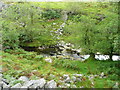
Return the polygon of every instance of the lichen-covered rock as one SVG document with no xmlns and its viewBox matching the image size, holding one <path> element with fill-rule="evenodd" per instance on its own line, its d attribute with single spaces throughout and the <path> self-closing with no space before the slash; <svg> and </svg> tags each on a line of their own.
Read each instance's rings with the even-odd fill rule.
<svg viewBox="0 0 120 90">
<path fill-rule="evenodd" d="M 47 88 L 56 88 L 57 87 L 57 83 L 53 80 L 52 80 L 48 82 L 47 83 L 45 86 Z"/>
</svg>

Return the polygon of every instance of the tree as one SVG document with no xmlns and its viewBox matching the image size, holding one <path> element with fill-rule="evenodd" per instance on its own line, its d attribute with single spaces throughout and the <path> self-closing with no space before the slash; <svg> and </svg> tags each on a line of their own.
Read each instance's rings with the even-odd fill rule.
<svg viewBox="0 0 120 90">
<path fill-rule="evenodd" d="M 100 40 L 98 41 L 101 41 L 97 44 L 96 45 L 98 46 L 96 46 L 99 52 L 101 52 L 103 54 L 108 54 L 110 58 L 111 61 L 112 59 L 113 54 L 114 54 L 118 53 L 116 52 L 118 49 L 118 43 L 119 39 L 117 38 L 119 38 L 118 27 L 118 14 L 109 12 L 106 13 L 106 18 L 104 20 L 100 22 L 97 28 L 98 29 L 102 31 L 101 34 Z"/>
<path fill-rule="evenodd" d="M 80 17 L 77 17 L 77 22 L 76 22 L 72 20 L 68 20 L 69 25 L 65 25 L 67 26 L 63 29 L 65 30 L 64 32 L 67 36 L 65 40 L 72 43 L 76 44 L 77 47 L 81 47 L 82 48 L 82 52 L 84 52 L 84 54 L 91 54 L 89 55 L 93 58 L 97 52 L 100 52 L 102 54 L 107 54 L 109 55 L 111 60 L 112 60 L 112 55 L 119 52 L 118 46 L 119 36 L 120 38 L 118 31 L 118 13 L 116 12 L 117 6 L 113 6 L 112 10 L 109 2 L 107 6 L 107 3 L 96 3 L 98 6 L 97 8 L 95 4 L 95 3 L 89 3 L 84 6 L 87 6 L 83 8 L 86 8 L 82 11 L 85 11 L 80 13 L 79 14 Z M 113 4 L 116 5 L 118 4 Z M 74 17 L 73 18 L 74 20 Z"/>
<path fill-rule="evenodd" d="M 96 43 L 96 37 L 95 33 L 97 33 L 97 30 L 93 29 L 96 27 L 95 22 L 96 24 L 96 20 L 84 15 L 82 15 L 80 19 L 80 22 L 74 23 L 72 23 L 64 28 L 64 32 L 65 31 L 64 33 L 69 33 L 71 35 L 69 36 L 70 35 L 66 36 L 69 38 L 64 39 L 67 41 L 73 43 L 78 47 L 82 48 L 83 55 L 84 54 L 90 54 L 91 57 L 94 58 L 96 51 L 94 47 L 94 46 Z"/>
<path fill-rule="evenodd" d="M 2 31 L 4 34 L 4 36 L 8 36 L 8 35 L 12 34 L 11 37 L 15 39 L 14 36 L 17 35 L 17 42 L 19 42 L 20 43 L 16 46 L 19 46 L 25 44 L 25 43 L 38 42 L 39 46 L 42 45 L 48 45 L 55 44 L 56 42 L 56 38 L 55 40 L 51 34 L 55 34 L 51 32 L 52 25 L 44 23 L 45 22 L 43 18 L 42 17 L 42 12 L 44 12 L 45 11 L 41 8 L 36 3 L 32 3 L 26 2 L 27 3 L 22 2 L 24 3 L 15 3 L 7 8 L 1 12 L 2 16 Z M 5 43 L 9 40 L 6 38 L 2 37 L 3 39 L 3 43 Z M 14 34 L 16 35 L 13 35 L 12 31 L 13 29 L 15 33 Z M 12 47 L 12 44 L 7 45 L 11 47 Z M 16 44 L 15 41 L 14 43 Z"/>
</svg>

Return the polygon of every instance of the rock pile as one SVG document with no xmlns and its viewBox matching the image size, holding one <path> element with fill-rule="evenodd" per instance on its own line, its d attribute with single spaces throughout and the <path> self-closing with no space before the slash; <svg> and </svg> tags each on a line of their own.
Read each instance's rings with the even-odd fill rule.
<svg viewBox="0 0 120 90">
<path fill-rule="evenodd" d="M 60 77 L 58 81 L 55 80 L 55 75 L 51 74 L 50 73 L 50 77 L 52 77 L 51 81 L 50 79 L 49 81 L 44 79 L 45 78 L 40 78 L 36 80 L 31 80 L 27 77 L 26 76 L 22 76 L 17 79 L 16 79 L 12 77 L 11 78 L 10 80 L 4 79 L 2 78 L 2 74 L 0 74 L 1 80 L 0 85 L 0 89 L 5 88 L 19 88 L 23 89 L 23 88 L 27 90 L 31 88 L 39 89 L 50 88 L 84 88 L 84 86 L 77 87 L 76 84 L 77 82 L 81 83 L 86 80 L 89 80 L 90 81 L 93 88 L 94 88 L 94 79 L 97 77 L 102 78 L 106 78 L 106 75 L 105 77 L 104 73 L 99 74 L 101 75 L 89 75 L 77 74 L 73 74 L 69 75 L 65 74 L 64 75 Z M 113 87 L 116 86 L 114 87 L 118 87 L 119 83 L 118 85 L 117 81 Z"/>
</svg>

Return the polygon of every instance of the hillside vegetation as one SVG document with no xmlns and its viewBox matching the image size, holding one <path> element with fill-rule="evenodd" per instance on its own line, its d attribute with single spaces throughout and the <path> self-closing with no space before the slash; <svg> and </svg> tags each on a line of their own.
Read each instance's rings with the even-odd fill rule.
<svg viewBox="0 0 120 90">
<path fill-rule="evenodd" d="M 0 32 L 2 35 L 2 40 L 1 42 L 2 46 L 2 50 L 0 53 L 2 57 L 2 62 L 0 62 L 2 69 L 3 78 L 8 79 L 8 84 L 11 87 L 19 83 L 24 86 L 24 82 L 18 80 L 21 76 L 25 76 L 32 80 L 36 80 L 40 78 L 44 78 L 47 82 L 53 79 L 56 83 L 56 87 L 61 88 L 120 88 L 120 60 L 120 31 L 118 28 L 118 20 L 119 16 L 118 7 L 119 6 L 117 2 L 6 2 L 7 7 L 2 9 L 0 13 L 2 16 L 0 19 L 1 28 Z M 95 58 L 95 57 L 98 53 L 101 55 L 107 55 L 110 57 L 106 60 L 100 61 Z M 119 57 L 117 62 L 112 60 L 113 55 L 117 55 Z M 90 55 L 90 57 L 84 60 L 79 55 Z M 72 58 L 74 57 L 69 56 L 69 52 L 72 55 L 77 55 L 77 58 Z M 14 82 L 10 81 L 11 77 L 17 78 Z M 76 75 L 73 74 L 79 74 L 79 77 Z M 67 79 L 63 78 L 67 76 Z"/>
</svg>

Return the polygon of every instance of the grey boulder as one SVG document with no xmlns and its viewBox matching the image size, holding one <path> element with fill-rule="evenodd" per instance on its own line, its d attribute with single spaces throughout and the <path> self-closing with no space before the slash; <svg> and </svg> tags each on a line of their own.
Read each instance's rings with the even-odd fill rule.
<svg viewBox="0 0 120 90">
<path fill-rule="evenodd" d="M 32 80 L 33 84 L 34 85 L 32 85 L 28 88 L 35 88 L 40 87 L 38 88 L 43 88 L 46 82 L 47 81 L 43 78 L 42 78 L 38 80 Z"/>
<path fill-rule="evenodd" d="M 23 82 L 29 81 L 28 77 L 25 76 L 21 76 L 18 80 L 25 81 Z"/>
<path fill-rule="evenodd" d="M 16 84 L 10 88 L 19 88 L 23 86 L 19 83 Z"/>
<path fill-rule="evenodd" d="M 53 80 L 52 80 L 48 82 L 47 83 L 45 86 L 47 88 L 56 88 L 57 87 L 57 83 Z"/>
</svg>

